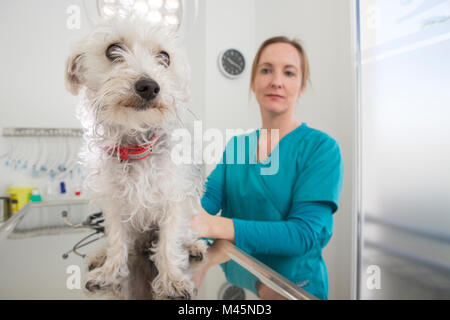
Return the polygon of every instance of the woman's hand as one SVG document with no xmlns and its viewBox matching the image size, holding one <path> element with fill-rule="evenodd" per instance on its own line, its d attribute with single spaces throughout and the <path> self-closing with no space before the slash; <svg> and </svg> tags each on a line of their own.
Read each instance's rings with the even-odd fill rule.
<svg viewBox="0 0 450 320">
<path fill-rule="evenodd" d="M 213 216 L 210 216 L 202 207 L 200 211 L 200 212 L 193 217 L 190 223 L 190 228 L 194 231 L 200 236 L 198 237 L 204 237 L 209 238 L 211 233 L 211 229 L 210 224 L 211 226 L 210 218 Z"/>
<path fill-rule="evenodd" d="M 218 239 L 208 249 L 206 262 L 198 267 L 194 272 L 192 279 L 198 292 L 208 271 L 210 267 L 220 264 L 224 263 L 230 260 L 230 259 L 226 252 L 226 240 L 222 240 Z"/>
<path fill-rule="evenodd" d="M 223 240 L 219 239 L 214 241 L 214 242 L 208 249 L 207 255 L 210 266 L 221 264 L 226 262 L 230 260 L 230 258 L 227 253 L 226 244 L 227 244 L 227 240 Z"/>
</svg>

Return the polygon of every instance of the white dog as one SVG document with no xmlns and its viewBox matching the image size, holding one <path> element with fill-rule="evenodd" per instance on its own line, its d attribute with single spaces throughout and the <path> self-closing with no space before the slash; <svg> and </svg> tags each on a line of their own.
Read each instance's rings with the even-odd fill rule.
<svg viewBox="0 0 450 320">
<path fill-rule="evenodd" d="M 171 133 L 181 126 L 176 114 L 182 103 L 186 103 L 189 97 L 189 66 L 173 30 L 136 21 L 124 20 L 111 20 L 100 23 L 84 40 L 77 44 L 67 63 L 66 74 L 66 87 L 75 96 L 84 88 L 83 101 L 77 112 L 85 131 L 84 137 L 86 142 L 81 155 L 84 164 L 91 171 L 85 182 L 90 191 L 92 199 L 100 205 L 104 214 L 107 239 L 105 247 L 87 258 L 89 269 L 85 281 L 85 288 L 91 292 L 112 293 L 115 297 L 125 299 L 188 299 L 195 295 L 195 288 L 191 278 L 194 267 L 206 256 L 206 246 L 189 227 L 190 220 L 199 210 L 199 198 L 203 190 L 200 170 L 193 165 L 176 165 L 171 159 Z"/>
</svg>

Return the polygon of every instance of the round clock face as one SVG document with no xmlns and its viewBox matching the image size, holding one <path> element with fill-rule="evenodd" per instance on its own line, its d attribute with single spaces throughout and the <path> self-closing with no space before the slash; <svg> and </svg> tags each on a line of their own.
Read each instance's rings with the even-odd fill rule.
<svg viewBox="0 0 450 320">
<path fill-rule="evenodd" d="M 219 54 L 219 67 L 224 75 L 230 78 L 235 78 L 239 76 L 243 72 L 245 68 L 245 61 L 244 57 L 242 53 L 235 49 L 229 49 Z"/>
</svg>

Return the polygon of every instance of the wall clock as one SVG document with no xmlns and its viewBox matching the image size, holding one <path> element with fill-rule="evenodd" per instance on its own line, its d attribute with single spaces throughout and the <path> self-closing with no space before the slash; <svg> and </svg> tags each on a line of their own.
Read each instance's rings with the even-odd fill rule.
<svg viewBox="0 0 450 320">
<path fill-rule="evenodd" d="M 239 77 L 243 72 L 245 68 L 245 59 L 242 53 L 235 49 L 227 49 L 219 54 L 218 65 L 219 63 L 219 68 L 223 75 L 229 78 L 233 79 Z"/>
</svg>

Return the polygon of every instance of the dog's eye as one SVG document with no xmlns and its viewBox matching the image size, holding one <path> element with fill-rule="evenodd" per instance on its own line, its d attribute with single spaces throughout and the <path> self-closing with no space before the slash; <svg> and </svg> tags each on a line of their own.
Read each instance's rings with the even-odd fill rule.
<svg viewBox="0 0 450 320">
<path fill-rule="evenodd" d="M 109 45 L 105 53 L 107 58 L 110 60 L 114 62 L 118 62 L 122 61 L 123 57 L 121 52 L 125 51 L 124 50 L 124 48 L 119 44 L 116 43 Z"/>
<path fill-rule="evenodd" d="M 161 51 L 157 54 L 156 58 L 159 60 L 160 64 L 164 65 L 167 68 L 170 64 L 170 58 L 169 54 L 165 51 Z"/>
</svg>

